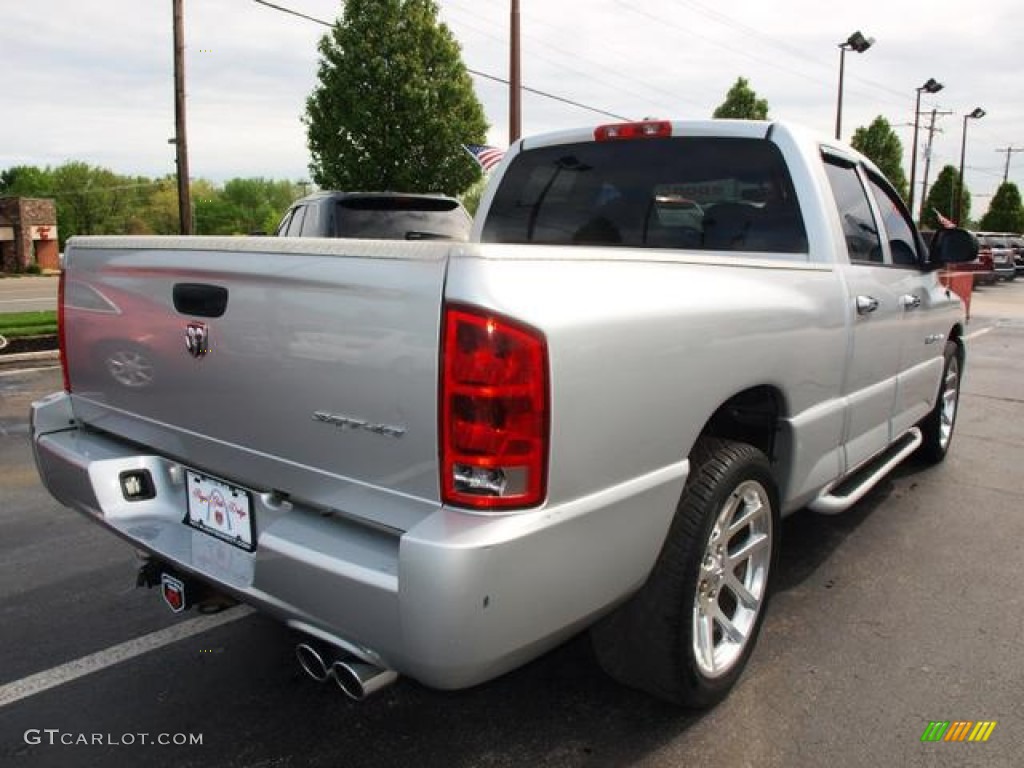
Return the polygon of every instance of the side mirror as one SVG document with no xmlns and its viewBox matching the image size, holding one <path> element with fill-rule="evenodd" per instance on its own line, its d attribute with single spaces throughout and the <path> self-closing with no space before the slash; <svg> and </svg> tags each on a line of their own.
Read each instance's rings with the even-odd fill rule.
<svg viewBox="0 0 1024 768">
<path fill-rule="evenodd" d="M 961 228 L 938 229 L 932 237 L 929 249 L 931 266 L 938 267 L 949 264 L 971 262 L 977 257 L 979 246 L 977 238 L 970 232 Z"/>
</svg>

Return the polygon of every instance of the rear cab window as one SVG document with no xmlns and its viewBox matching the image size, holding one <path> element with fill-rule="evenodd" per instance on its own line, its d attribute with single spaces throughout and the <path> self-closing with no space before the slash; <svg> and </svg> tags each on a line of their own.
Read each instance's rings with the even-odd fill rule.
<svg viewBox="0 0 1024 768">
<path fill-rule="evenodd" d="M 765 139 L 709 137 L 674 137 L 612 142 L 582 142 L 523 151 L 512 160 L 490 206 L 480 237 L 485 242 L 586 245 L 752 252 L 762 254 L 807 254 L 807 235 L 787 165 L 775 144 Z"/>
<path fill-rule="evenodd" d="M 426 240 L 467 240 L 472 221 L 463 208 L 453 199 L 438 199 L 394 196 L 370 197 L 353 196 L 336 201 L 335 237 L 351 238 Z"/>
</svg>

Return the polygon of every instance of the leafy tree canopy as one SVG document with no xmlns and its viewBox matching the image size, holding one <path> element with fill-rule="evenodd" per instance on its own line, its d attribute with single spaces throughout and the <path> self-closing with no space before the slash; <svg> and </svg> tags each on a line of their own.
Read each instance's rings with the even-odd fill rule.
<svg viewBox="0 0 1024 768">
<path fill-rule="evenodd" d="M 52 181 L 52 174 L 48 168 L 44 170 L 34 166 L 15 166 L 0 172 L 0 196 L 36 197 L 49 195 Z"/>
<path fill-rule="evenodd" d="M 979 228 L 986 231 L 1009 232 L 1017 233 L 1024 232 L 1024 210 L 1019 189 L 1013 182 L 1006 182 L 1000 185 L 992 199 L 987 213 L 980 219 Z"/>
<path fill-rule="evenodd" d="M 746 79 L 738 76 L 737 80 L 727 93 L 724 102 L 716 108 L 713 114 L 713 118 L 718 119 L 726 118 L 763 120 L 768 118 L 768 100 L 758 98 Z"/>
<path fill-rule="evenodd" d="M 901 141 L 887 120 L 879 115 L 867 128 L 857 128 L 851 141 L 851 145 L 874 162 L 903 198 L 908 201 L 908 183 L 902 167 L 903 149 Z"/>
<path fill-rule="evenodd" d="M 936 211 L 945 217 L 961 226 L 966 226 L 969 221 L 969 216 L 971 205 L 971 196 L 967 189 L 963 188 L 963 222 L 958 222 L 955 215 L 956 201 L 956 191 L 959 184 L 959 172 L 953 165 L 946 165 L 941 170 L 934 184 L 929 191 L 922 220 L 923 227 L 927 229 L 936 229 L 940 226 L 937 218 Z"/>
<path fill-rule="evenodd" d="M 342 17 L 319 44 L 318 84 L 308 99 L 304 118 L 312 161 L 310 168 L 314 181 L 323 188 L 353 190 L 462 193 L 480 176 L 479 168 L 460 145 L 484 142 L 488 123 L 461 58 L 460 48 L 447 26 L 439 22 L 434 0 L 346 0 Z"/>
<path fill-rule="evenodd" d="M 0 196 L 51 197 L 56 203 L 61 248 L 70 236 L 88 234 L 177 234 L 179 225 L 176 181 L 172 175 L 157 179 L 119 174 L 109 169 L 74 161 L 56 167 L 16 166 L 0 171 Z M 304 193 L 303 184 L 280 180 L 235 178 L 221 186 L 204 179 L 196 179 L 191 186 L 195 234 L 249 234 L 255 232 L 272 232 L 290 203 Z"/>
</svg>

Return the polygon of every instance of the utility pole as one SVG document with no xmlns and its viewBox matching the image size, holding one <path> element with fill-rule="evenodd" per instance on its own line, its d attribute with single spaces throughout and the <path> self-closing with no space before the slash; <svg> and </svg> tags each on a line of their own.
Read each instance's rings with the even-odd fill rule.
<svg viewBox="0 0 1024 768">
<path fill-rule="evenodd" d="M 1003 184 L 1007 183 L 1009 171 L 1010 161 L 1012 153 L 1024 151 L 1024 148 L 1014 148 L 1012 145 L 1005 148 L 998 149 L 995 151 L 1006 153 L 1006 161 L 1004 170 L 1003 181 L 1002 179 Z"/>
<path fill-rule="evenodd" d="M 179 211 L 179 227 L 181 235 L 189 235 L 193 233 L 189 182 L 189 173 L 186 128 L 185 97 L 183 0 L 172 0 L 173 8 L 174 81 L 175 103 L 175 136 L 172 140 L 176 147 L 177 182 Z"/>
<path fill-rule="evenodd" d="M 946 116 L 954 113 L 950 111 L 939 112 L 936 108 L 932 108 L 928 131 L 928 138 L 925 151 L 925 165 L 924 169 L 921 202 L 919 209 L 918 220 L 919 225 L 923 222 L 927 200 L 927 192 L 934 134 L 942 131 L 936 127 L 936 120 L 938 116 Z"/>
<path fill-rule="evenodd" d="M 510 37 L 509 118 L 509 145 L 521 138 L 521 68 L 520 45 L 520 0 L 511 0 Z"/>
</svg>

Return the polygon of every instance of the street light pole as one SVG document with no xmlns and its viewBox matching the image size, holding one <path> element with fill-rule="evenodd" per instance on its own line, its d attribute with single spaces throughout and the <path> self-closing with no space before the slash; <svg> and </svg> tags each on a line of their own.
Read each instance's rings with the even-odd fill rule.
<svg viewBox="0 0 1024 768">
<path fill-rule="evenodd" d="M 842 108 L 843 101 L 845 57 L 845 53 L 848 49 L 858 53 L 864 53 L 874 42 L 874 38 L 866 37 L 859 31 L 855 31 L 845 42 L 839 44 L 840 54 L 840 65 L 836 118 L 835 137 L 837 141 L 841 139 Z"/>
<path fill-rule="evenodd" d="M 962 210 L 964 186 L 964 175 L 966 144 L 966 137 L 967 123 L 968 119 L 979 119 L 985 116 L 986 113 L 984 109 L 977 107 L 970 113 L 964 115 L 963 120 L 961 153 L 959 171 L 959 183 L 956 191 L 955 220 L 958 226 L 962 226 Z"/>
<path fill-rule="evenodd" d="M 933 78 L 929 78 L 921 87 L 916 88 L 916 96 L 914 116 L 914 128 L 911 165 L 909 199 L 909 210 L 914 211 L 916 175 L 919 130 L 920 104 L 922 92 L 933 94 L 941 90 L 944 86 Z"/>
</svg>

